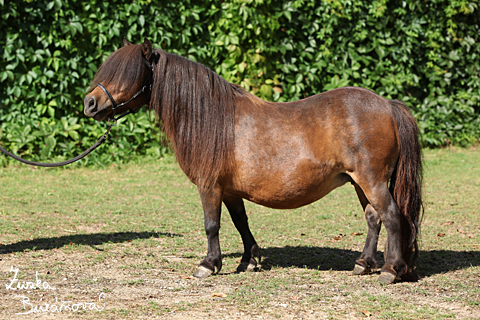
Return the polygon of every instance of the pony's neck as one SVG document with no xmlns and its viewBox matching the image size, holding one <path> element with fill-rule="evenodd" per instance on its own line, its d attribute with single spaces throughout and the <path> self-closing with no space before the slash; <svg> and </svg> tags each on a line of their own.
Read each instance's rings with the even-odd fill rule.
<svg viewBox="0 0 480 320">
<path fill-rule="evenodd" d="M 231 84 L 203 65 L 157 49 L 154 54 L 158 56 L 154 73 L 154 79 L 150 107 L 155 110 L 161 120 L 166 134 L 173 146 L 180 166 L 190 179 L 202 187 L 211 187 L 229 166 L 232 156 L 234 144 L 234 120 L 236 99 L 235 95 L 236 87 Z"/>
</svg>

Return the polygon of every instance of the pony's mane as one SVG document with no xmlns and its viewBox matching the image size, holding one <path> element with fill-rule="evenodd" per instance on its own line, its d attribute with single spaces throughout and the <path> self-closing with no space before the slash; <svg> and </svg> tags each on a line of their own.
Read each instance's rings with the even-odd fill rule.
<svg viewBox="0 0 480 320">
<path fill-rule="evenodd" d="M 129 45 L 123 47 L 112 53 L 104 63 L 99 68 L 88 90 L 89 91 L 93 90 L 98 83 L 101 82 L 105 85 L 111 85 L 115 87 L 120 91 L 127 90 L 134 93 L 136 87 L 131 85 L 139 82 L 141 77 L 144 76 L 144 63 L 142 59 L 142 55 L 141 46 L 137 45 Z"/>
<path fill-rule="evenodd" d="M 155 50 L 153 54 L 154 60 L 154 72 L 152 93 L 149 106 L 156 112 L 161 121 L 164 130 L 174 148 L 179 164 L 188 177 L 202 189 L 207 189 L 212 187 L 218 179 L 232 164 L 234 144 L 234 123 L 236 95 L 246 93 L 243 89 L 230 83 L 203 65 L 173 54 L 167 53 L 162 50 Z"/>
</svg>

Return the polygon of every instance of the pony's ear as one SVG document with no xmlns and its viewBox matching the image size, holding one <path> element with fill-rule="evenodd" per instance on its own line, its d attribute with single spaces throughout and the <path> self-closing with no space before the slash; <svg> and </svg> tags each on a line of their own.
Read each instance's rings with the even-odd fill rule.
<svg viewBox="0 0 480 320">
<path fill-rule="evenodd" d="M 133 44 L 129 42 L 126 38 L 125 36 L 123 39 L 124 46 L 128 46 Z"/>
<path fill-rule="evenodd" d="M 150 61 L 150 60 L 152 53 L 152 45 L 150 41 L 146 38 L 144 38 L 144 42 L 142 45 L 142 52 L 147 60 Z"/>
</svg>

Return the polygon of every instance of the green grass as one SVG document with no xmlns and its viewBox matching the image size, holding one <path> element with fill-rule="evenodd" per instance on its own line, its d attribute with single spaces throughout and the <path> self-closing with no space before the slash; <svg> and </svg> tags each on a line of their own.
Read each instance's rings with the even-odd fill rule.
<svg viewBox="0 0 480 320">
<path fill-rule="evenodd" d="M 417 283 L 401 283 L 385 286 L 376 281 L 377 275 L 357 277 L 351 274 L 353 263 L 362 249 L 367 229 L 359 203 L 351 186 L 344 186 L 314 204 L 294 210 L 274 210 L 247 203 L 246 207 L 252 231 L 262 250 L 262 267 L 259 272 L 235 274 L 243 249 L 240 238 L 225 210 L 222 219 L 220 238 L 224 262 L 222 272 L 205 280 L 190 279 L 190 275 L 206 253 L 206 238 L 203 228 L 202 210 L 196 190 L 169 156 L 157 162 L 111 166 L 105 169 L 42 169 L 20 166 L 0 168 L 0 258 L 4 264 L 0 278 L 3 282 L 11 279 L 10 264 L 14 263 L 22 268 L 22 279 L 31 279 L 37 270 L 44 281 L 51 281 L 64 290 L 75 288 L 98 296 L 98 292 L 108 292 L 110 306 L 100 314 L 88 312 L 81 316 L 95 318 L 99 316 L 137 319 L 143 317 L 158 316 L 169 318 L 173 313 L 224 317 L 243 313 L 247 317 L 277 318 L 291 311 L 307 318 L 364 318 L 367 311 L 377 319 L 432 319 L 475 318 L 474 314 L 480 315 L 480 211 L 480 149 L 425 150 L 425 215 L 423 220 L 418 271 L 423 279 Z M 8 313 L 13 294 L 2 292 L 0 315 Z M 94 299 L 75 291 L 64 291 L 77 300 Z M 136 299 L 126 302 L 121 290 L 129 290 Z M 382 258 L 386 234 L 383 229 L 379 249 Z M 226 292 L 226 297 L 212 297 L 213 292 Z M 64 277 L 69 285 L 62 285 Z"/>
</svg>

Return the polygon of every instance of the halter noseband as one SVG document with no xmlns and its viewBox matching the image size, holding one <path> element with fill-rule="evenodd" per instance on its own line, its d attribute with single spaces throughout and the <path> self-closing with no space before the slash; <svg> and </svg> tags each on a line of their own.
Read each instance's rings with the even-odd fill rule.
<svg viewBox="0 0 480 320">
<path fill-rule="evenodd" d="M 136 93 L 127 101 L 117 105 L 113 97 L 106 88 L 101 82 L 96 85 L 101 88 L 105 93 L 110 101 L 111 101 L 113 114 L 112 115 L 112 119 L 116 120 L 128 114 L 137 112 L 140 108 L 135 110 L 131 110 L 117 118 L 114 118 L 117 109 L 119 109 L 133 100 L 146 90 L 148 90 L 147 96 L 144 104 L 147 104 L 151 94 L 153 67 L 148 61 L 142 54 L 142 58 L 149 70 L 148 74 L 144 81 L 142 88 Z"/>
</svg>

